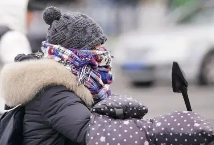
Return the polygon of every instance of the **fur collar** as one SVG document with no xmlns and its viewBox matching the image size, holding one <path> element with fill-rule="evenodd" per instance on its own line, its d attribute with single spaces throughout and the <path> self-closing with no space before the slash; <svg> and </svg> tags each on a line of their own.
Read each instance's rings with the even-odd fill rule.
<svg viewBox="0 0 214 145">
<path fill-rule="evenodd" d="M 77 78 L 71 73 L 63 66 L 53 60 L 42 59 L 40 60 L 33 60 L 21 62 L 17 62 L 5 65 L 1 72 L 0 79 L 0 90 L 1 96 L 5 101 L 8 106 L 15 106 L 21 104 L 25 104 L 34 98 L 38 92 L 39 92 L 45 87 L 51 85 L 62 85 L 66 87 L 71 90 L 78 96 L 89 106 L 91 106 L 93 102 L 93 98 L 91 94 L 87 88 L 83 85 L 78 86 Z"/>
</svg>

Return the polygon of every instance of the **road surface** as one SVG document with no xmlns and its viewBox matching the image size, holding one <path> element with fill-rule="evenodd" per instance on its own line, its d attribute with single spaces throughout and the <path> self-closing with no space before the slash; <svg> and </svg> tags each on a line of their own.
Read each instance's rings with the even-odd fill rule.
<svg viewBox="0 0 214 145">
<path fill-rule="evenodd" d="M 144 117 L 147 118 L 154 117 L 154 116 L 162 114 L 169 113 L 174 110 L 178 110 L 176 111 L 182 110 L 182 111 L 186 109 L 185 106 L 182 95 L 173 93 L 170 85 L 161 85 L 150 88 L 137 88 L 129 86 L 127 80 L 124 78 L 120 77 L 111 85 L 112 92 L 119 94 L 131 96 L 139 100 L 150 109 L 149 110 L 148 114 Z M 191 86 L 190 84 L 189 91 L 189 96 L 193 111 L 197 112 L 198 113 L 203 116 L 212 123 L 213 127 L 214 125 L 214 87 L 203 87 Z"/>
</svg>

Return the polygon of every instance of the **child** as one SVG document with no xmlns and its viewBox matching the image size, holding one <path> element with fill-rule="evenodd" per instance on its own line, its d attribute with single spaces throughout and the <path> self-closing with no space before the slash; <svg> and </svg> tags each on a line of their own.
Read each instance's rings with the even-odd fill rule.
<svg viewBox="0 0 214 145">
<path fill-rule="evenodd" d="M 212 142 L 212 127 L 204 118 L 193 112 L 176 112 L 147 120 L 142 119 L 148 111 L 147 107 L 136 100 L 111 94 L 109 87 L 113 80 L 111 72 L 111 63 L 112 57 L 109 51 L 104 48 L 104 44 L 107 39 L 99 25 L 87 16 L 79 13 L 74 13 L 61 15 L 61 12 L 56 7 L 48 7 L 44 13 L 44 19 L 46 23 L 50 25 L 47 35 L 47 40 L 42 43 L 42 53 L 35 55 L 20 55 L 16 57 L 16 61 L 22 61 L 6 67 L 3 72 L 2 78 L 3 78 L 2 84 L 4 91 L 4 95 L 7 105 L 14 106 L 21 104 L 25 105 L 26 111 L 24 122 L 24 145 L 47 144 L 63 145 L 72 144 L 103 145 L 158 145 L 162 144 L 169 145 L 184 144 L 188 145 L 193 144 L 206 144 Z M 31 61 L 24 61 L 27 57 Z M 8 76 L 11 71 L 15 73 Z M 38 58 L 38 60 L 31 59 L 32 58 Z"/>
</svg>

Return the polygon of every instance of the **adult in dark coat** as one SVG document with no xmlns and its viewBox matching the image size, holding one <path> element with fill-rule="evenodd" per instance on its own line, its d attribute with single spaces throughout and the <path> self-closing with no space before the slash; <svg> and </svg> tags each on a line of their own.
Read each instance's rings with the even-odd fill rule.
<svg viewBox="0 0 214 145">
<path fill-rule="evenodd" d="M 66 70 L 63 66 L 52 60 L 34 60 L 11 64 L 6 66 L 2 74 L 4 77 L 3 82 L 4 95 L 8 97 L 5 99 L 8 106 L 15 106 L 19 104 L 25 104 L 25 114 L 23 127 L 24 131 L 23 133 L 24 139 L 23 145 L 58 145 L 85 144 L 85 137 L 89 123 L 91 113 L 87 106 L 89 107 L 93 102 L 93 98 L 87 88 L 82 85 L 78 86 L 77 83 L 76 77 Z"/>
</svg>

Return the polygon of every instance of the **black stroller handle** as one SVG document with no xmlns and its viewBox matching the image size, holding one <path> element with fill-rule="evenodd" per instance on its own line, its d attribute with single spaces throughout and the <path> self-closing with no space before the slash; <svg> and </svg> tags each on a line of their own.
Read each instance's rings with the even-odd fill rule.
<svg viewBox="0 0 214 145">
<path fill-rule="evenodd" d="M 178 93 L 182 93 L 183 97 L 186 107 L 187 111 L 192 111 L 191 105 L 189 99 L 188 94 L 187 90 L 188 92 L 188 83 L 185 77 L 185 75 L 183 71 L 180 67 L 178 63 L 177 62 L 173 62 L 172 71 L 172 86 L 173 92 Z"/>
</svg>

